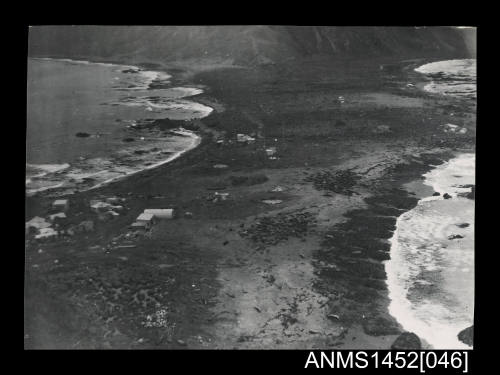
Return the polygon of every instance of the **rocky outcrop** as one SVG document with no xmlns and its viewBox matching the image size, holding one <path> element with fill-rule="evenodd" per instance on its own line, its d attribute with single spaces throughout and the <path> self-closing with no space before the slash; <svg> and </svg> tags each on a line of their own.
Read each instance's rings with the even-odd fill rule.
<svg viewBox="0 0 500 375">
<path fill-rule="evenodd" d="M 383 317 L 369 317 L 364 319 L 362 324 L 364 332 L 369 335 L 374 336 L 389 335 L 393 335 L 399 333 L 400 331 L 395 322 L 392 320 L 387 319 Z"/>
<path fill-rule="evenodd" d="M 458 335 L 458 339 L 467 345 L 472 346 L 473 344 L 474 326 L 471 326 L 461 331 Z"/>
<path fill-rule="evenodd" d="M 419 337 L 415 334 L 411 332 L 404 332 L 397 338 L 393 344 L 392 343 L 391 349 L 400 350 L 418 350 L 422 348 L 421 343 Z"/>
</svg>

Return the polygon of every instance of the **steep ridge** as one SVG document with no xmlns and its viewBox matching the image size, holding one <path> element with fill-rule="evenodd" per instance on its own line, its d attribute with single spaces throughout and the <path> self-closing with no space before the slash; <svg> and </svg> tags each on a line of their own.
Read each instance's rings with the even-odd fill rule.
<svg viewBox="0 0 500 375">
<path fill-rule="evenodd" d="M 475 29 L 460 29 L 449 27 L 344 27 L 319 26 L 35 26 L 30 28 L 29 37 L 29 56 L 83 56 L 113 59 L 140 59 L 162 61 L 174 61 L 190 59 L 216 59 L 246 65 L 281 62 L 308 56 L 325 55 L 340 58 L 357 58 L 377 56 L 391 56 L 402 58 L 433 56 L 446 57 L 464 57 L 464 50 L 469 56 L 475 53 Z"/>
</svg>

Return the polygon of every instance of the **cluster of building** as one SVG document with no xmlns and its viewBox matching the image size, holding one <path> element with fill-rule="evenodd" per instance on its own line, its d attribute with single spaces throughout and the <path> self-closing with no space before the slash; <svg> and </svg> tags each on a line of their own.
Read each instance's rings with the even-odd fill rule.
<svg viewBox="0 0 500 375">
<path fill-rule="evenodd" d="M 49 215 L 47 219 L 37 216 L 25 223 L 25 235 L 27 236 L 32 233 L 34 234 L 34 239 L 41 240 L 53 238 L 59 235 L 59 232 L 52 227 L 53 225 L 57 226 L 58 223 L 63 221 L 67 218 L 66 213 L 69 207 L 69 201 L 66 199 L 58 199 L 52 203 L 51 208 L 54 214 Z"/>
</svg>

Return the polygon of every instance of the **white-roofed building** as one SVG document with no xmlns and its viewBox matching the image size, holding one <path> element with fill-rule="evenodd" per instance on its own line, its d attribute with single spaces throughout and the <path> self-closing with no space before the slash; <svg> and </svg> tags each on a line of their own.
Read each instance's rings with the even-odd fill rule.
<svg viewBox="0 0 500 375">
<path fill-rule="evenodd" d="M 144 212 L 146 214 L 152 214 L 155 218 L 160 219 L 172 219 L 174 215 L 174 209 L 168 208 L 160 208 L 158 209 L 145 209 Z"/>
<path fill-rule="evenodd" d="M 54 209 L 65 212 L 69 207 L 69 203 L 68 199 L 58 199 L 53 202 L 52 207 Z"/>
<path fill-rule="evenodd" d="M 153 225 L 155 221 L 155 217 L 153 214 L 147 213 L 141 213 L 137 218 L 135 222 L 132 225 L 133 228 L 137 228 L 148 229 Z"/>
</svg>

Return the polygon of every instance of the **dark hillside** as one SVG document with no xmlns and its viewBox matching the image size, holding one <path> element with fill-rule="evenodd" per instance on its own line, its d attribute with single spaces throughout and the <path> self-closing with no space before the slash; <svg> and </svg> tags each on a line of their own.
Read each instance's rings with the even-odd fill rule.
<svg viewBox="0 0 500 375">
<path fill-rule="evenodd" d="M 126 59 L 136 59 L 153 60 L 166 62 L 190 59 L 215 59 L 246 65 L 281 62 L 316 55 L 324 55 L 339 58 L 357 58 L 377 56 L 390 56 L 401 58 L 437 56 L 442 57 L 463 57 L 465 53 L 470 55 L 475 53 L 475 29 L 460 29 L 448 27 L 341 27 L 319 26 L 126 26 L 38 26 L 30 28 L 29 39 L 29 56 L 81 56 L 121 60 Z"/>
</svg>

